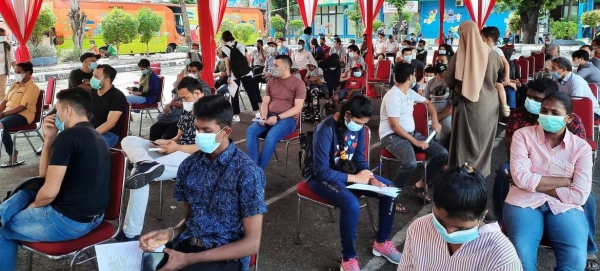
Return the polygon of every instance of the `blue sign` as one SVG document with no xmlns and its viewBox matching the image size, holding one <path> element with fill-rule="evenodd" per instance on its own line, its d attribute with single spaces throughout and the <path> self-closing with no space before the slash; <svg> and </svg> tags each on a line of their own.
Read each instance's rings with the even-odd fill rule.
<svg viewBox="0 0 600 271">
<path fill-rule="evenodd" d="M 266 0 L 227 0 L 227 6 L 230 7 L 248 7 L 255 8 L 266 9 L 267 5 Z"/>
</svg>

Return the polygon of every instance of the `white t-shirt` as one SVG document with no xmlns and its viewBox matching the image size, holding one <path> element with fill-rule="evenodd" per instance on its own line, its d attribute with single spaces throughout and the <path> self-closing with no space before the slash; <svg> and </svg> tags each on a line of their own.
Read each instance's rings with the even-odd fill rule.
<svg viewBox="0 0 600 271">
<path fill-rule="evenodd" d="M 415 125 L 413 117 L 414 103 L 422 103 L 426 101 L 425 97 L 421 96 L 410 88 L 405 95 L 398 87 L 394 86 L 384 96 L 380 111 L 380 122 L 379 133 L 380 139 L 394 132 L 389 122 L 390 117 L 399 117 L 399 125 L 406 131 L 410 133 L 415 132 Z"/>
<path fill-rule="evenodd" d="M 492 46 L 492 50 L 496 52 L 501 58 L 505 57 L 504 53 L 498 46 L 494 46 L 493 48 Z"/>
<path fill-rule="evenodd" d="M 386 43 L 386 41 L 380 41 L 378 40 L 375 44 L 375 54 L 382 54 L 386 53 L 387 48 Z"/>
<path fill-rule="evenodd" d="M 386 46 L 387 52 L 394 52 L 398 46 L 399 46 L 397 41 L 393 40 L 395 41 L 391 42 L 389 40 L 387 41 L 386 42 Z"/>
<path fill-rule="evenodd" d="M 233 46 L 236 41 L 232 41 L 234 42 L 228 42 L 224 45 L 228 45 L 226 46 L 222 46 L 221 49 L 223 54 L 225 54 L 229 59 L 230 55 L 230 49 L 227 46 L 234 47 Z M 245 46 L 241 42 L 237 42 L 237 44 L 236 48 L 245 56 L 247 51 Z M 252 76 L 252 71 L 249 72 L 249 73 L 244 76 Z"/>
</svg>

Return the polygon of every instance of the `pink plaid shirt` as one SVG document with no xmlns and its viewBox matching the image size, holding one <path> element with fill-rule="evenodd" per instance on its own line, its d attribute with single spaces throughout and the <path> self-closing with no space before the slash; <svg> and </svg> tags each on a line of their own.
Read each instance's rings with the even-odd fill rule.
<svg viewBox="0 0 600 271">
<path fill-rule="evenodd" d="M 593 165 L 591 148 L 587 142 L 567 131 L 562 142 L 553 149 L 546 139 L 543 129 L 538 125 L 521 128 L 516 131 L 512 138 L 510 164 L 511 173 L 516 186 L 512 185 L 505 201 L 513 206 L 536 208 L 547 202 L 553 214 L 559 214 L 574 208 L 583 211 L 582 207 L 589 195 L 592 183 L 592 169 Z M 572 185 L 568 187 L 562 187 L 555 189 L 559 198 L 555 198 L 544 193 L 536 192 L 536 188 L 544 176 L 553 177 L 564 177 L 573 179 Z"/>
</svg>

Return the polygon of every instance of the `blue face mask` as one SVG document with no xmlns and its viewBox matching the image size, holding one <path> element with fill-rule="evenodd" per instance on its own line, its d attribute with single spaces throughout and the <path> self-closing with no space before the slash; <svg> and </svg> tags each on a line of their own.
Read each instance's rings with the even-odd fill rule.
<svg viewBox="0 0 600 271">
<path fill-rule="evenodd" d="M 554 71 L 552 73 L 551 71 L 551 76 L 556 79 L 560 79 L 561 77 L 561 76 L 558 72 Z"/>
<path fill-rule="evenodd" d="M 541 108 L 541 103 L 530 99 L 528 98 L 526 98 L 524 105 L 528 112 L 535 115 L 539 115 Z"/>
<path fill-rule="evenodd" d="M 349 122 L 344 121 L 345 126 L 346 124 L 347 129 L 353 132 L 356 132 L 363 128 L 363 125 L 362 125 L 355 123 L 350 117 Z M 348 119 L 347 117 L 346 119 Z"/>
<path fill-rule="evenodd" d="M 409 63 L 411 62 L 412 58 L 412 56 L 404 56 L 404 60 Z"/>
<path fill-rule="evenodd" d="M 217 133 L 202 133 L 196 132 L 195 143 L 202 152 L 209 154 L 213 153 L 219 146 L 224 138 L 219 142 L 216 142 L 216 137 L 224 128 L 222 130 Z"/>
<path fill-rule="evenodd" d="M 435 215 L 432 215 L 432 221 L 435 228 L 442 238 L 445 241 L 450 244 L 463 244 L 474 240 L 479 237 L 478 226 L 467 230 L 456 231 L 452 233 L 448 233 L 445 227 L 444 228 L 436 218 Z"/>
<path fill-rule="evenodd" d="M 438 53 L 440 55 L 445 55 L 446 53 L 446 51 L 444 50 L 439 50 Z"/>
<path fill-rule="evenodd" d="M 97 62 L 93 62 L 89 65 L 89 69 L 91 70 L 95 70 L 93 69 L 97 68 L 97 64 L 98 66 Z"/>
<path fill-rule="evenodd" d="M 517 60 L 517 56 L 515 55 L 511 55 L 510 60 L 512 61 Z"/>
<path fill-rule="evenodd" d="M 362 73 L 361 71 L 357 71 L 353 73 L 355 77 L 361 77 Z"/>
<path fill-rule="evenodd" d="M 59 119 L 58 115 L 56 115 L 55 118 L 55 125 L 60 133 L 61 132 L 64 130 L 64 122 Z"/>
<path fill-rule="evenodd" d="M 99 90 L 101 87 L 100 82 L 102 82 L 94 77 L 93 76 L 90 80 L 90 86 L 94 89 Z"/>
<path fill-rule="evenodd" d="M 191 62 L 191 60 L 189 59 L 185 59 L 184 61 L 185 65 L 189 65 Z"/>
<path fill-rule="evenodd" d="M 538 121 L 539 124 L 542 128 L 544 130 L 551 133 L 556 133 L 566 125 L 565 120 L 565 116 L 556 116 L 543 114 L 539 114 Z"/>
<path fill-rule="evenodd" d="M 148 70 L 143 70 L 140 72 L 144 75 L 148 74 Z"/>
</svg>

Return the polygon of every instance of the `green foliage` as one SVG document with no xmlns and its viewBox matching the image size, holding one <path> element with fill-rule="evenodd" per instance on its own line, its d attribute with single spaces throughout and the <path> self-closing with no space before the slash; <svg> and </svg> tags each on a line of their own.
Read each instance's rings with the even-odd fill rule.
<svg viewBox="0 0 600 271">
<path fill-rule="evenodd" d="M 110 12 L 103 18 L 101 22 L 102 34 L 105 42 L 114 43 L 116 46 L 117 51 L 119 51 L 120 45 L 123 43 L 129 43 L 135 39 L 138 35 L 139 22 L 135 19 L 133 15 L 126 12 L 120 9 L 115 8 Z"/>
<path fill-rule="evenodd" d="M 51 28 L 54 27 L 57 19 L 52 10 L 48 7 L 44 7 L 39 14 L 32 33 L 30 39 L 31 42 L 36 44 L 41 43 L 44 35 L 48 34 Z"/>
<path fill-rule="evenodd" d="M 197 4 L 197 1 L 195 0 L 185 0 L 185 4 Z M 178 0 L 170 0 L 168 1 L 172 4 L 180 4 L 180 1 Z"/>
<path fill-rule="evenodd" d="M 498 12 L 514 11 L 521 14 L 521 11 L 527 12 L 528 14 L 537 13 L 541 10 L 551 10 L 555 8 L 559 4 L 563 2 L 560 0 L 497 0 L 496 9 Z"/>
<path fill-rule="evenodd" d="M 270 2 L 271 6 L 271 10 L 278 10 L 274 13 L 281 15 L 283 18 L 287 18 L 287 2 L 288 0 L 271 0 L 266 2 Z M 297 0 L 289 0 L 290 8 L 290 11 L 293 12 L 298 8 Z"/>
<path fill-rule="evenodd" d="M 232 33 L 236 39 L 241 41 L 241 42 L 245 43 L 247 42 L 254 31 L 254 27 L 251 25 L 247 23 L 239 23 L 234 26 Z"/>
<path fill-rule="evenodd" d="M 372 27 L 373 33 L 377 33 L 377 31 L 382 24 L 383 26 L 383 22 L 379 20 L 374 20 L 373 23 Z"/>
<path fill-rule="evenodd" d="M 286 21 L 278 14 L 270 18 L 270 24 L 271 28 L 278 32 L 280 32 L 284 30 L 285 29 Z"/>
<path fill-rule="evenodd" d="M 397 8 L 398 11 L 401 11 L 406 4 L 407 4 L 408 0 L 385 0 L 385 2 L 386 2 L 393 5 Z"/>
<path fill-rule="evenodd" d="M 284 36 L 282 32 L 275 32 L 275 38 L 281 38 L 279 37 L 283 38 Z"/>
<path fill-rule="evenodd" d="M 233 34 L 234 24 L 231 20 L 227 18 L 223 18 L 222 22 L 216 35 L 215 34 L 215 39 L 216 41 L 220 41 L 221 40 L 221 36 L 224 31 L 231 31 Z"/>
<path fill-rule="evenodd" d="M 415 14 L 413 12 L 407 11 L 402 11 L 402 20 L 406 20 L 407 22 L 411 22 L 413 19 Z"/>
<path fill-rule="evenodd" d="M 355 31 L 357 37 L 362 37 L 363 29 L 362 19 L 360 9 L 358 3 L 355 3 L 349 8 L 344 11 L 345 14 L 350 22 L 352 22 L 352 25 Z"/>
<path fill-rule="evenodd" d="M 594 27 L 600 24 L 600 10 L 591 10 L 593 11 L 588 11 L 583 13 L 582 18 L 582 23 L 583 25 L 587 25 L 591 27 Z"/>
<path fill-rule="evenodd" d="M 73 47 L 75 48 L 67 48 L 69 49 L 61 48 L 57 49 L 57 56 L 59 61 L 62 62 L 79 62 L 79 58 L 83 52 L 80 48 Z"/>
<path fill-rule="evenodd" d="M 154 13 L 151 9 L 147 8 L 141 8 L 136 15 L 136 18 L 139 23 L 138 32 L 141 36 L 140 37 L 140 41 L 145 44 L 148 50 L 148 44 L 152 39 L 153 37 L 158 36 L 156 33 L 160 31 L 163 19 L 160 15 Z"/>
<path fill-rule="evenodd" d="M 419 22 L 416 22 L 415 27 L 415 33 L 420 33 L 421 31 L 421 26 Z"/>
<path fill-rule="evenodd" d="M 513 33 L 519 33 L 521 30 L 521 21 L 520 16 L 519 14 L 515 12 L 511 12 L 508 19 L 508 26 L 509 30 Z"/>
<path fill-rule="evenodd" d="M 569 21 L 571 22 L 566 22 L 561 20 L 559 21 L 554 21 L 550 23 L 550 32 L 552 36 L 556 39 L 573 39 L 576 37 L 578 28 L 578 24 L 575 22 Z"/>
<path fill-rule="evenodd" d="M 296 19 L 294 20 L 292 20 L 289 22 L 290 30 L 293 34 L 299 34 L 301 30 L 305 29 L 304 28 L 304 24 L 302 20 Z"/>
<path fill-rule="evenodd" d="M 30 41 L 27 45 L 30 55 L 31 58 L 46 57 L 53 57 L 57 56 L 57 52 L 55 48 L 52 46 L 39 44 L 35 44 L 31 42 Z"/>
</svg>

